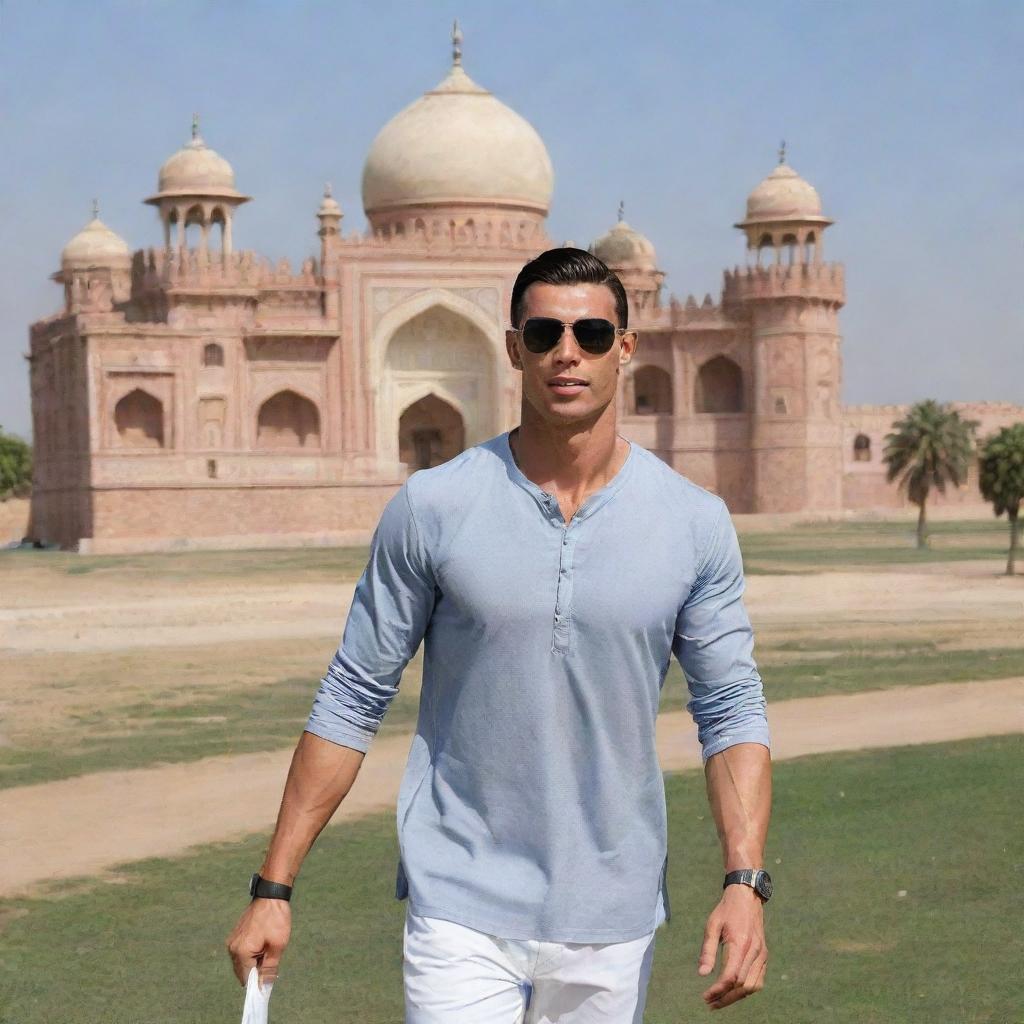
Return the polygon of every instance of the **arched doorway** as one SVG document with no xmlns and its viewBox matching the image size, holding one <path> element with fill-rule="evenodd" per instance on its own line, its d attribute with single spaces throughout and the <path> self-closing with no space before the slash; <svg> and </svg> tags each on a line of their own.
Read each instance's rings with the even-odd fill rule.
<svg viewBox="0 0 1024 1024">
<path fill-rule="evenodd" d="M 409 467 L 410 472 L 439 465 L 453 458 L 465 448 L 465 428 L 462 416 L 451 404 L 431 393 L 408 406 L 399 419 L 399 459 Z"/>
<path fill-rule="evenodd" d="M 490 340 L 474 321 L 442 304 L 433 304 L 397 326 L 387 343 L 381 368 L 380 421 L 382 425 L 381 454 L 416 469 L 451 459 L 466 447 L 486 439 L 499 431 L 495 361 Z"/>
<path fill-rule="evenodd" d="M 696 385 L 695 408 L 698 413 L 734 413 L 743 411 L 743 376 L 740 367 L 733 361 L 727 357 L 719 355 L 709 360 L 701 366 L 697 376 Z"/>
<path fill-rule="evenodd" d="M 257 448 L 271 448 L 320 447 L 320 431 L 319 412 L 313 402 L 289 389 L 277 393 L 265 401 L 259 409 L 257 420 Z"/>
<path fill-rule="evenodd" d="M 163 405 L 158 399 L 147 392 L 137 388 L 119 400 L 114 408 L 114 422 L 122 446 L 135 448 L 162 448 L 164 444 Z"/>
</svg>

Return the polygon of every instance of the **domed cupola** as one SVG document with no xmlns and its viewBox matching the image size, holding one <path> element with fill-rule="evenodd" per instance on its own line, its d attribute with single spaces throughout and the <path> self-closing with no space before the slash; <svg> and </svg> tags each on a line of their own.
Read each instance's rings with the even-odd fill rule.
<svg viewBox="0 0 1024 1024">
<path fill-rule="evenodd" d="M 747 236 L 748 252 L 755 253 L 759 264 L 765 262 L 765 250 L 771 250 L 770 258 L 781 263 L 783 252 L 788 253 L 788 262 L 820 261 L 821 230 L 834 222 L 823 214 L 820 196 L 815 188 L 786 163 L 785 142 L 779 149 L 779 162 L 775 169 L 752 190 L 747 199 L 745 219 L 736 224 Z"/>
<path fill-rule="evenodd" d="M 367 156 L 362 179 L 363 207 L 374 230 L 401 233 L 446 219 L 459 226 L 499 217 L 518 230 L 524 220 L 535 227 L 548 213 L 553 187 L 553 170 L 546 147 L 535 129 L 526 120 L 469 77 L 462 66 L 460 32 L 456 23 L 453 33 L 453 64 L 447 76 L 438 85 L 393 117 L 378 133 Z"/>
<path fill-rule="evenodd" d="M 98 204 L 94 199 L 92 220 L 69 241 L 61 251 L 61 269 L 51 278 L 65 287 L 65 307 L 68 312 L 92 311 L 97 312 L 109 311 L 115 303 L 127 301 L 130 291 L 131 252 L 126 241 L 100 220 L 98 213 Z"/>
<path fill-rule="evenodd" d="M 93 209 L 93 217 L 83 229 L 70 239 L 63 249 L 61 256 L 61 264 L 63 269 L 128 268 L 131 257 L 129 247 L 125 240 L 101 221 L 98 215 L 98 205 L 94 200 Z"/>
<path fill-rule="evenodd" d="M 658 268 L 655 248 L 648 238 L 631 227 L 624 219 L 624 204 L 620 203 L 617 223 L 607 232 L 592 243 L 589 251 L 603 261 L 620 279 L 628 294 L 631 306 L 637 309 L 647 309 L 655 307 L 659 304 L 660 289 L 665 276 Z"/>
<path fill-rule="evenodd" d="M 200 229 L 199 249 L 208 253 L 210 232 L 219 225 L 221 231 L 221 247 L 224 255 L 230 254 L 232 247 L 232 224 L 234 209 L 252 198 L 237 191 L 233 169 L 228 161 L 206 145 L 199 132 L 198 114 L 193 116 L 192 139 L 163 163 L 158 174 L 158 192 L 144 201 L 158 207 L 164 227 L 166 248 L 172 249 L 172 227 L 177 229 L 174 247 L 180 252 L 186 249 L 186 229 L 195 223 Z"/>
</svg>

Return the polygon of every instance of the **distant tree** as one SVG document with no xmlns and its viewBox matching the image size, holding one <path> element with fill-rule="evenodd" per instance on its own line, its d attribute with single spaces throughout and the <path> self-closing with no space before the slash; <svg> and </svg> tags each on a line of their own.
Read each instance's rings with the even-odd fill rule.
<svg viewBox="0 0 1024 1024">
<path fill-rule="evenodd" d="M 995 516 L 1000 516 L 1005 511 L 1008 517 L 1010 530 L 1010 543 L 1006 575 L 1014 575 L 1016 555 L 1021 532 L 1020 507 L 1024 497 L 1024 423 L 1017 423 L 1000 431 L 986 439 L 979 457 L 979 485 L 984 498 L 993 504 Z"/>
<path fill-rule="evenodd" d="M 932 486 L 944 494 L 948 481 L 959 487 L 966 481 L 974 448 L 974 433 L 980 422 L 973 420 L 964 420 L 950 404 L 928 399 L 913 405 L 904 418 L 893 423 L 893 431 L 884 436 L 883 462 L 887 464 L 887 482 L 898 478 L 898 488 L 905 490 L 910 501 L 919 506 L 917 529 L 917 548 L 928 547 L 926 527 L 926 502 Z"/>
<path fill-rule="evenodd" d="M 18 436 L 5 433 L 0 426 L 0 501 L 15 497 L 23 497 L 28 495 L 31 489 L 32 467 L 31 447 Z"/>
</svg>

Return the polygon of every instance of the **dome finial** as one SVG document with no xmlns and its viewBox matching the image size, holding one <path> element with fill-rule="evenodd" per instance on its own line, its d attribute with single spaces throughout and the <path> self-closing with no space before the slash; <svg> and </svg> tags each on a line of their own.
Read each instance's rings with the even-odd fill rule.
<svg viewBox="0 0 1024 1024">
<path fill-rule="evenodd" d="M 192 119 L 191 136 L 193 140 L 197 140 L 199 137 L 199 114 L 194 111 Z"/>
<path fill-rule="evenodd" d="M 786 144 L 785 140 L 781 140 L 778 152 L 778 161 L 780 165 L 785 164 L 786 160 Z"/>
<path fill-rule="evenodd" d="M 325 183 L 324 190 L 324 198 L 332 198 L 332 185 L 329 181 Z"/>
<path fill-rule="evenodd" d="M 94 220 L 99 218 L 99 203 L 97 198 L 92 199 L 92 216 Z"/>
<path fill-rule="evenodd" d="M 453 67 L 459 67 L 462 63 L 462 49 L 463 35 L 456 18 L 453 22 L 452 34 L 453 56 Z"/>
<path fill-rule="evenodd" d="M 624 200 L 620 200 L 618 207 L 617 216 L 617 220 L 620 224 L 624 219 Z"/>
</svg>

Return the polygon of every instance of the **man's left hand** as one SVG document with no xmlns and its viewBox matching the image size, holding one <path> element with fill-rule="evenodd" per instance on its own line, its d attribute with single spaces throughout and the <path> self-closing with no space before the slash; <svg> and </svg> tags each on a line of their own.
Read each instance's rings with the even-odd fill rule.
<svg viewBox="0 0 1024 1024">
<path fill-rule="evenodd" d="M 723 1008 L 763 988 L 767 964 L 767 950 L 764 931 L 763 902 L 754 889 L 744 884 L 731 884 L 725 887 L 721 899 L 708 918 L 698 964 L 698 975 L 708 975 L 713 971 L 720 942 L 725 944 L 726 952 L 722 969 L 716 982 L 701 994 L 710 1009 Z"/>
</svg>

